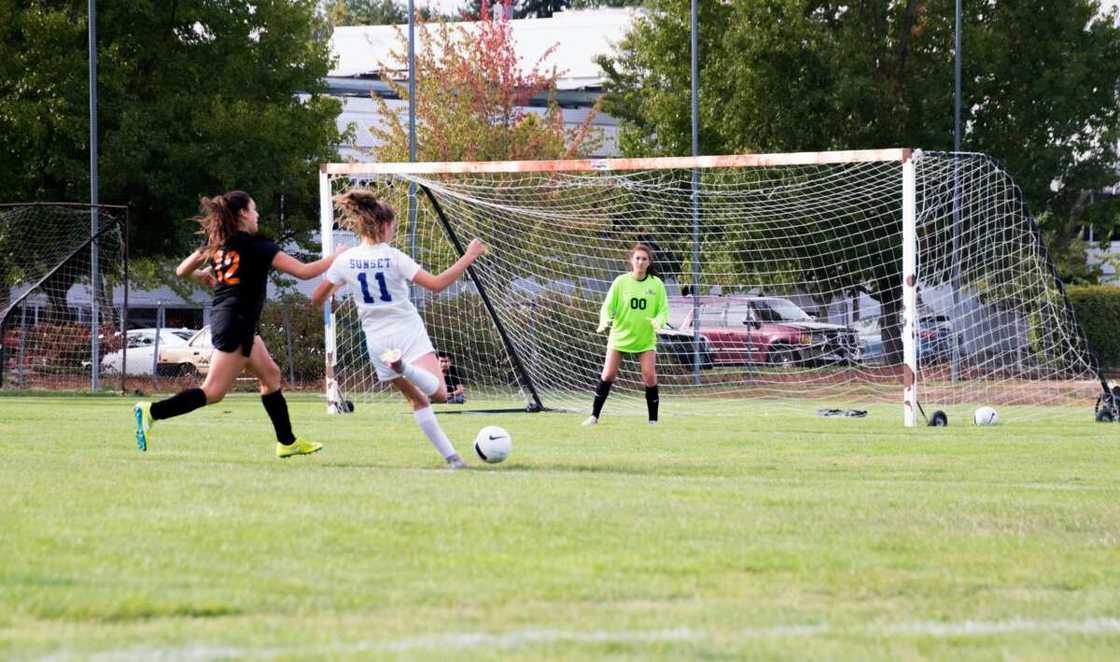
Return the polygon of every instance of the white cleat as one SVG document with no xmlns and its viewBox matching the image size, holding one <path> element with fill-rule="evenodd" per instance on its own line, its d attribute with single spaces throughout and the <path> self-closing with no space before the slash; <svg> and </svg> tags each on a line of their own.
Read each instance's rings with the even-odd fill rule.
<svg viewBox="0 0 1120 662">
<path fill-rule="evenodd" d="M 650 425 L 657 425 L 659 421 L 655 420 L 649 420 L 648 423 Z"/>
<path fill-rule="evenodd" d="M 587 427 L 592 426 L 598 424 L 598 418 L 595 416 L 590 416 L 582 422 L 580 426 Z"/>
<path fill-rule="evenodd" d="M 403 365 L 401 360 L 402 352 L 400 349 L 390 348 L 392 349 L 387 349 L 380 354 L 380 360 L 393 370 L 399 374 L 401 373 Z"/>
<path fill-rule="evenodd" d="M 461 456 L 457 454 L 454 454 L 445 459 L 449 470 L 456 470 L 465 469 L 470 466 L 463 460 Z"/>
</svg>

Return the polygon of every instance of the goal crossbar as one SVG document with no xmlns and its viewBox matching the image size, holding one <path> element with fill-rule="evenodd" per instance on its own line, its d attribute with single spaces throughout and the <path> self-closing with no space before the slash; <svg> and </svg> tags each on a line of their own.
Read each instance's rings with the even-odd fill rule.
<svg viewBox="0 0 1120 662">
<path fill-rule="evenodd" d="M 320 165 L 322 175 L 383 175 L 481 173 L 548 172 L 585 172 L 765 167 L 880 162 L 902 162 L 909 159 L 913 150 L 909 148 L 888 148 L 883 149 L 764 154 L 750 154 L 714 156 L 522 161 L 441 162 L 331 163 Z"/>
</svg>

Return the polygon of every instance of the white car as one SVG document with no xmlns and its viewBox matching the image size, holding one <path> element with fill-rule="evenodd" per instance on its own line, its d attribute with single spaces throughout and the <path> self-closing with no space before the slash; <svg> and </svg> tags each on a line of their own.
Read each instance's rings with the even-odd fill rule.
<svg viewBox="0 0 1120 662">
<path fill-rule="evenodd" d="M 160 348 L 158 369 L 160 376 L 179 377 L 207 375 L 214 348 L 212 341 L 210 326 L 206 326 L 201 330 L 194 333 L 186 343 L 164 347 Z"/>
<path fill-rule="evenodd" d="M 185 345 L 198 331 L 190 329 L 152 328 L 128 330 L 127 335 L 127 375 L 153 375 L 156 338 L 158 333 L 160 350 L 161 348 Z M 101 370 L 106 373 L 120 373 L 124 350 L 118 350 L 104 355 L 101 362 Z"/>
</svg>

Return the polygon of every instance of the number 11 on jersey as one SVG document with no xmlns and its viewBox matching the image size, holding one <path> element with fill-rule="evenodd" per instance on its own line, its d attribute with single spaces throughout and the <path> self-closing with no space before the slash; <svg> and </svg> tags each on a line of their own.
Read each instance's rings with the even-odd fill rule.
<svg viewBox="0 0 1120 662">
<path fill-rule="evenodd" d="M 375 303 L 374 298 L 370 295 L 367 272 L 361 272 L 356 276 L 360 284 L 364 303 L 369 304 Z M 385 302 L 393 301 L 387 288 L 383 272 L 377 272 L 373 275 L 377 281 L 380 297 L 380 301 Z"/>
</svg>

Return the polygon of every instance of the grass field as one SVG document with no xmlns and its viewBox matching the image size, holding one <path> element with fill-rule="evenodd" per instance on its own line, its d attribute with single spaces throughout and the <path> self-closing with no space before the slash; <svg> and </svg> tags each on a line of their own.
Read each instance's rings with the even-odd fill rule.
<svg viewBox="0 0 1120 662">
<path fill-rule="evenodd" d="M 400 403 L 366 406 L 350 417 L 328 417 L 318 399 L 291 397 L 295 430 L 327 445 L 317 456 L 276 460 L 271 429 L 257 397 L 237 395 L 217 405 L 158 426 L 149 453 L 137 452 L 130 425 L 130 400 L 108 397 L 1 397 L 1 483 L 6 503 L 0 522 L 0 659 L 542 659 L 942 658 L 1116 659 L 1120 645 L 1120 426 L 1094 424 L 1087 408 L 1058 420 L 1017 423 L 1012 411 L 998 428 L 953 427 L 904 430 L 898 406 L 875 408 L 867 419 L 819 419 L 808 404 L 802 412 L 734 401 L 690 403 L 691 415 L 670 415 L 655 429 L 633 416 L 606 417 L 598 428 L 580 429 L 577 413 L 440 417 L 462 452 L 482 424 L 509 428 L 516 447 L 506 464 L 448 472 Z"/>
</svg>

